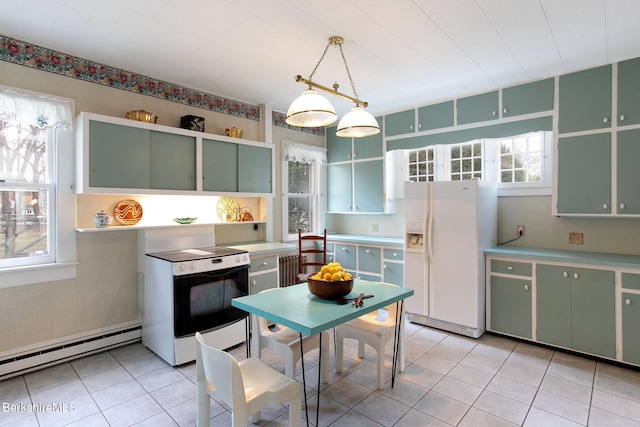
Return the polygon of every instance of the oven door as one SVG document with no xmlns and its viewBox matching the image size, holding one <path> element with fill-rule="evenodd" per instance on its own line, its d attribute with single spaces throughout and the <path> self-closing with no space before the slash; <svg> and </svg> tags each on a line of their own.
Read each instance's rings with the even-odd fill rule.
<svg viewBox="0 0 640 427">
<path fill-rule="evenodd" d="M 231 299 L 248 294 L 248 279 L 249 265 L 244 266 L 180 276 L 174 276 L 174 333 L 176 338 L 193 335 L 197 332 L 204 332 L 220 328 L 247 317 L 247 312 L 231 306 Z"/>
</svg>

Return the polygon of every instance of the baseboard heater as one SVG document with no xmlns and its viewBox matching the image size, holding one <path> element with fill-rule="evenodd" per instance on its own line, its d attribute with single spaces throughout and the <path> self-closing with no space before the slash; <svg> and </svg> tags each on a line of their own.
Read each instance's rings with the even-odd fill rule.
<svg viewBox="0 0 640 427">
<path fill-rule="evenodd" d="M 406 317 L 408 321 L 419 324 L 439 329 L 474 338 L 478 338 L 485 332 L 484 328 L 480 329 L 452 323 L 446 321 L 435 319 L 423 315 L 415 314 L 417 313 L 406 312 Z"/>
<path fill-rule="evenodd" d="M 86 356 L 136 342 L 141 340 L 141 325 L 136 326 L 96 335 L 58 345 L 54 344 L 39 349 L 12 355 L 0 360 L 0 381 L 12 377 Z"/>
</svg>

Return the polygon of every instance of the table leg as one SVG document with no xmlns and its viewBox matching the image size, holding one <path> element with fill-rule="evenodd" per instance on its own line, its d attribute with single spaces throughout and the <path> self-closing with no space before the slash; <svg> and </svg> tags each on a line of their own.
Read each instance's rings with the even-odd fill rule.
<svg viewBox="0 0 640 427">
<path fill-rule="evenodd" d="M 319 350 L 318 373 L 317 394 L 316 417 L 316 426 L 318 426 L 319 418 L 320 392 L 321 382 L 322 360 L 322 333 L 319 333 Z M 300 344 L 301 358 L 301 365 L 303 381 L 303 385 L 305 408 L 305 413 L 307 422 L 307 426 L 309 426 L 309 419 L 307 403 L 306 384 L 306 378 L 304 366 L 303 338 L 302 333 L 299 333 Z"/>
<path fill-rule="evenodd" d="M 246 356 L 248 360 L 250 357 L 250 329 L 250 322 L 249 320 L 251 315 L 249 315 L 245 317 L 245 325 L 246 345 Z"/>
<path fill-rule="evenodd" d="M 306 385 L 306 380 L 304 364 L 303 340 L 303 336 L 302 333 L 299 333 L 300 344 L 301 360 L 301 365 L 303 382 L 303 386 L 304 402 L 306 419 L 307 427 L 309 426 L 309 422 L 307 402 Z"/>
<path fill-rule="evenodd" d="M 395 377 L 400 349 L 401 329 L 402 323 L 403 300 L 399 300 L 401 301 L 396 302 L 396 325 L 394 333 L 394 347 L 393 351 L 392 372 L 392 380 L 391 387 L 394 388 Z"/>
</svg>

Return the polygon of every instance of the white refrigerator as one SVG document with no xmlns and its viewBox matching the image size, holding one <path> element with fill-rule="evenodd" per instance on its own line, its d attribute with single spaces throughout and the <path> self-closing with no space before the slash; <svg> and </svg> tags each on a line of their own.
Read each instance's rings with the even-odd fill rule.
<svg viewBox="0 0 640 427">
<path fill-rule="evenodd" d="M 410 321 L 476 338 L 485 332 L 485 272 L 484 249 L 496 246 L 497 230 L 497 201 L 496 184 L 475 180 L 463 181 L 431 182 L 406 182 L 404 194 L 404 223 L 405 245 L 404 280 L 406 287 L 414 290 L 414 296 L 405 300 L 405 310 Z"/>
</svg>

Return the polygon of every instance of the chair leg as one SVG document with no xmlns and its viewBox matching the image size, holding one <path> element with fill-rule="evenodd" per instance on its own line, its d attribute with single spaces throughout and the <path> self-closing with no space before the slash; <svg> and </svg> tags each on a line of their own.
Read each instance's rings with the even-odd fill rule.
<svg viewBox="0 0 640 427">
<path fill-rule="evenodd" d="M 378 344 L 377 353 L 377 371 L 378 386 L 379 390 L 383 390 L 385 379 L 385 354 L 386 340 L 380 340 Z"/>
<path fill-rule="evenodd" d="M 344 343 L 342 338 L 340 337 L 336 337 L 335 342 L 335 351 L 336 371 L 337 373 L 341 373 L 343 368 L 343 347 Z"/>
<path fill-rule="evenodd" d="M 361 360 L 362 359 L 364 358 L 365 348 L 365 344 L 363 341 L 359 340 L 358 343 L 358 356 Z"/>
<path fill-rule="evenodd" d="M 321 368 L 322 380 L 324 384 L 329 384 L 329 351 L 330 353 L 329 345 L 329 341 L 328 337 L 322 341 L 322 345 Z"/>
<path fill-rule="evenodd" d="M 197 400 L 198 404 L 197 409 L 197 427 L 210 427 L 210 397 L 207 391 L 207 386 L 206 381 L 199 381 L 197 385 Z"/>
<path fill-rule="evenodd" d="M 289 401 L 289 427 L 301 427 L 301 412 L 302 400 L 300 395 L 299 395 Z"/>
<path fill-rule="evenodd" d="M 257 411 L 257 412 L 253 414 L 249 417 L 249 421 L 252 423 L 256 424 L 258 423 L 260 419 L 261 411 Z"/>
</svg>

